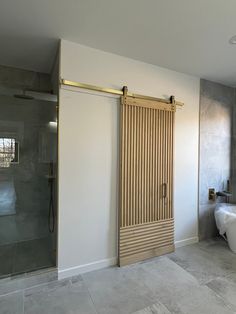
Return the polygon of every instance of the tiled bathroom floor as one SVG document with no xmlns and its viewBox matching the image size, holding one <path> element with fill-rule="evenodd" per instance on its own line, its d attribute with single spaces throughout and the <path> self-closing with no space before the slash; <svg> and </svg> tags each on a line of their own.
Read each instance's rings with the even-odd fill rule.
<svg viewBox="0 0 236 314">
<path fill-rule="evenodd" d="M 27 272 L 47 267 L 51 267 L 55 265 L 55 260 L 54 253 L 52 247 L 51 240 L 48 236 L 44 238 L 20 242 L 16 243 L 7 245 L 0 245 L 0 279 L 10 275 L 15 275 L 23 272 Z M 1 308 L 0 311 L 1 314 Z"/>
<path fill-rule="evenodd" d="M 191 314 L 225 314 L 236 313 L 236 256 L 228 248 L 226 243 L 220 239 L 216 239 L 177 249 L 175 253 L 123 268 L 113 267 L 88 273 L 62 281 L 57 281 L 55 272 L 51 272 L 13 279 L 4 279 L 0 281 L 0 314 L 10 314 L 55 314 L 68 314 L 126 314 L 130 313 L 137 314 L 168 314 L 172 313 Z"/>
</svg>

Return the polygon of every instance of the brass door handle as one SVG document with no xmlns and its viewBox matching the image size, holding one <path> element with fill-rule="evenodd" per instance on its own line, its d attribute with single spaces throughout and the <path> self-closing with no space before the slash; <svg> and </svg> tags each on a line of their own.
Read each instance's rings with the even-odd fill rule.
<svg viewBox="0 0 236 314">
<path fill-rule="evenodd" d="M 167 183 L 163 183 L 163 198 L 166 198 L 167 196 Z"/>
</svg>

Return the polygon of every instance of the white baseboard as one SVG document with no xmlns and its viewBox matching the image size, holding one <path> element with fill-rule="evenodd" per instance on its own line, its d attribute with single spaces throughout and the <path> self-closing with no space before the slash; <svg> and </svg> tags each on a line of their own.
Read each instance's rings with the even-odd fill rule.
<svg viewBox="0 0 236 314">
<path fill-rule="evenodd" d="M 58 270 L 58 280 L 63 279 L 81 274 L 92 271 L 102 269 L 107 267 L 112 266 L 117 264 L 117 259 L 116 257 L 112 257 L 114 258 L 106 259 L 94 262 L 87 264 L 77 266 L 61 270 Z"/>
<path fill-rule="evenodd" d="M 177 241 L 175 243 L 175 247 L 178 248 L 189 245 L 196 243 L 200 242 L 199 241 L 199 237 L 191 237 L 193 238 L 188 238 L 183 240 Z"/>
<path fill-rule="evenodd" d="M 58 280 L 63 279 L 81 274 L 91 271 L 102 269 L 111 266 L 117 265 L 117 257 L 113 257 L 113 258 L 101 260 L 87 264 L 77 266 L 61 270 L 58 270 Z M 194 237 L 190 238 L 178 241 L 175 242 L 175 247 L 178 248 L 189 245 L 199 242 L 199 238 L 197 237 Z"/>
</svg>

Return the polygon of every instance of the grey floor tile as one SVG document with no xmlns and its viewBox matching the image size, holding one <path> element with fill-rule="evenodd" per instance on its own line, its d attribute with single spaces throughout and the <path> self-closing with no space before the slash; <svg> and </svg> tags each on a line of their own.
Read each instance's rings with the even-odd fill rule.
<svg viewBox="0 0 236 314">
<path fill-rule="evenodd" d="M 209 288 L 210 288 L 223 298 L 234 310 L 236 313 L 236 274 L 231 274 L 227 277 L 221 278 L 217 278 L 211 281 L 207 284 Z"/>
<path fill-rule="evenodd" d="M 118 314 L 122 313 L 126 314 L 131 313 L 144 308 L 156 302 L 156 299 L 152 293 L 141 281 L 137 280 L 138 276 L 137 273 L 139 270 L 137 266 L 121 268 L 114 267 L 94 272 L 83 274 L 82 277 L 89 291 L 98 313 L 103 314 Z"/>
<path fill-rule="evenodd" d="M 219 237 L 212 239 L 200 242 L 199 242 L 197 246 L 208 254 L 208 256 L 210 255 L 212 260 L 216 260 L 220 266 L 231 271 L 236 272 L 236 254 L 232 252 L 229 248 L 228 244 L 223 238 Z"/>
<path fill-rule="evenodd" d="M 58 276 L 56 270 L 44 271 L 41 270 L 41 272 L 39 271 L 12 277 L 7 278 L 0 280 L 0 296 L 3 295 L 16 291 L 23 290 L 27 288 L 35 286 L 40 285 L 53 281 L 57 280 Z"/>
<path fill-rule="evenodd" d="M 219 253 L 216 248 L 214 249 L 209 247 L 208 251 L 206 247 L 200 247 L 198 243 L 194 245 L 188 246 L 176 249 L 176 252 L 169 255 L 169 258 L 179 265 L 184 269 L 196 277 L 201 284 L 204 284 L 208 282 L 217 277 L 224 277 L 233 272 L 236 271 L 236 260 L 234 254 L 233 256 L 227 247 L 221 247 L 219 244 Z M 221 256 L 226 249 L 227 255 Z"/>
<path fill-rule="evenodd" d="M 21 292 L 16 292 L 18 293 L 13 293 L 5 296 L 1 296 L 0 299 L 0 314 L 24 314 L 23 295 L 23 293 Z"/>
<path fill-rule="evenodd" d="M 26 290 L 25 293 L 25 300 L 24 304 L 25 314 L 80 314 L 95 314 L 97 313 L 94 306 L 90 296 L 81 278 L 80 280 L 74 281 L 72 284 L 71 280 L 58 281 L 47 285 Z"/>
<path fill-rule="evenodd" d="M 135 273 L 135 280 L 141 282 L 153 292 L 155 296 L 159 296 L 160 290 L 164 291 L 169 292 L 169 288 L 171 287 L 173 292 L 177 291 L 181 291 L 182 289 L 186 289 L 193 286 L 198 286 L 199 284 L 196 278 L 186 271 L 181 267 L 167 257 L 160 257 L 149 261 L 132 266 L 137 268 L 137 270 Z"/>
<path fill-rule="evenodd" d="M 169 311 L 164 305 L 159 302 L 157 303 L 152 305 L 142 310 L 137 311 L 132 314 L 171 314 L 171 312 L 169 312 Z"/>
<path fill-rule="evenodd" d="M 195 278 L 181 267 L 166 257 L 162 257 L 154 260 L 153 261 L 140 264 L 138 273 L 139 279 L 142 282 L 155 294 L 158 301 L 165 305 L 168 310 L 172 313 L 191 314 L 231 314 L 233 313 L 226 302 L 225 302 L 215 294 L 212 290 L 205 286 L 200 285 Z"/>
<path fill-rule="evenodd" d="M 0 313 L 21 313 L 22 305 L 21 293 L 24 288 L 24 300 L 25 314 L 54 314 L 91 314 L 171 314 L 229 314 L 236 313 L 236 303 L 235 299 L 236 291 L 235 255 L 228 249 L 227 244 L 220 240 L 206 241 L 201 243 L 178 249 L 174 254 L 156 258 L 140 263 L 121 268 L 115 267 L 88 273 L 62 281 L 58 281 L 55 272 L 45 274 L 36 272 L 34 276 L 25 274 L 11 279 L 7 278 L 0 280 L 0 295 L 16 290 L 22 291 L 0 297 Z M 19 307 L 14 308 L 18 303 Z"/>
<path fill-rule="evenodd" d="M 184 292 L 179 294 L 178 292 L 168 297 L 161 298 L 161 301 L 167 306 L 171 313 L 192 314 L 233 314 L 234 312 L 228 303 L 226 302 L 212 291 L 212 290 L 205 286 L 202 285 L 198 287 L 192 287 Z"/>
</svg>

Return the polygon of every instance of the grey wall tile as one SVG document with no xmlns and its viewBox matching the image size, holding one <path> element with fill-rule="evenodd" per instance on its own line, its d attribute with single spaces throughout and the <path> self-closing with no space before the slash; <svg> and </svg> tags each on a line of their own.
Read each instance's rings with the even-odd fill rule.
<svg viewBox="0 0 236 314">
<path fill-rule="evenodd" d="M 234 88 L 229 87 L 216 83 L 205 80 L 201 80 L 200 95 L 200 156 L 199 179 L 199 235 L 200 239 L 204 239 L 212 237 L 217 234 L 214 215 L 213 215 L 215 204 L 226 200 L 223 198 L 217 198 L 216 202 L 208 201 L 208 188 L 215 188 L 216 191 L 220 191 L 226 189 L 227 180 L 232 178 L 231 168 L 233 152 L 232 147 L 232 134 L 233 130 L 232 123 L 232 119 L 234 112 L 235 97 Z"/>
<path fill-rule="evenodd" d="M 15 244 L 10 244 L 12 245 L 6 245 L 0 246 L 0 278 L 7 276 L 8 276 L 12 273 L 15 255 Z"/>
<path fill-rule="evenodd" d="M 5 87 L 23 89 L 27 89 L 44 92 L 51 92 L 52 88 L 52 85 L 50 81 L 50 75 L 48 74 L 42 73 L 26 70 L 0 65 L 0 85 Z"/>
</svg>

